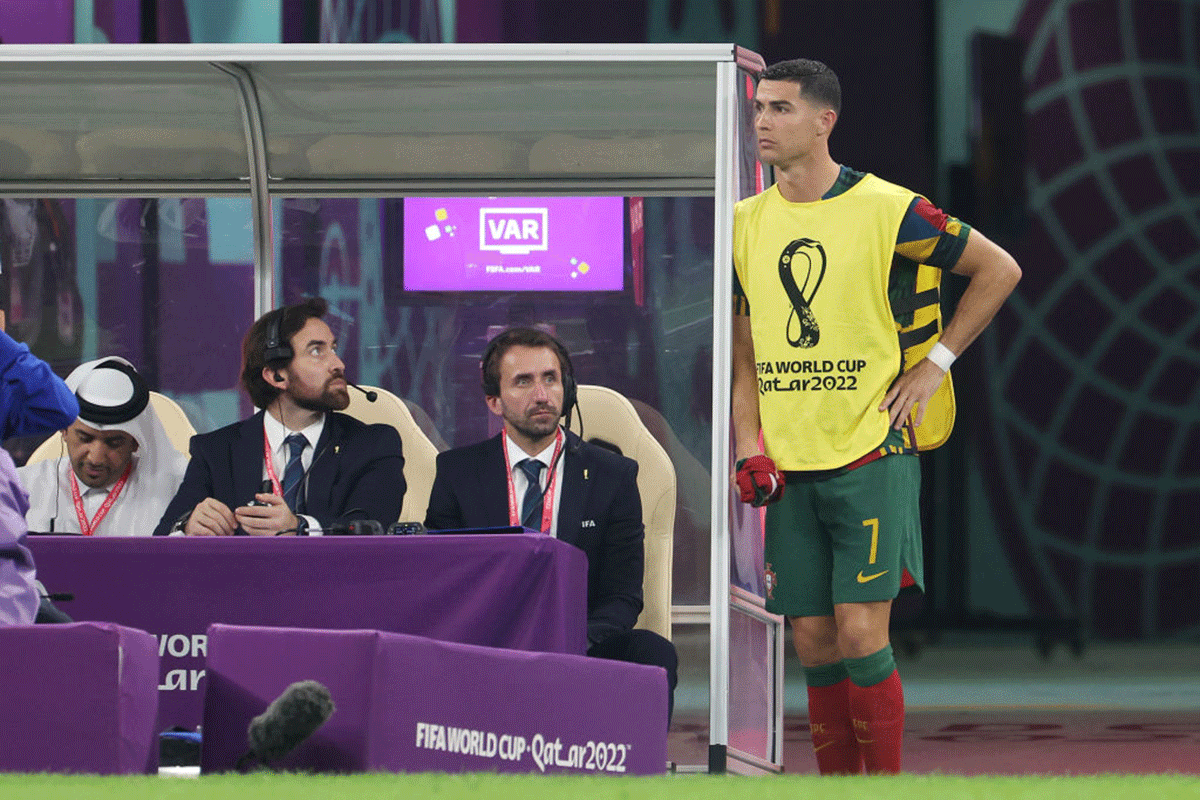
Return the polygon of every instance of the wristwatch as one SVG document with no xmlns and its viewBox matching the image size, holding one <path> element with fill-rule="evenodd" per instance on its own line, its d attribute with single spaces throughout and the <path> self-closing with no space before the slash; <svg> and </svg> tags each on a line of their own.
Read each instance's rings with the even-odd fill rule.
<svg viewBox="0 0 1200 800">
<path fill-rule="evenodd" d="M 190 516 L 193 510 L 189 510 L 178 518 L 168 533 L 181 533 L 185 532 L 186 525 L 190 519 Z"/>
<path fill-rule="evenodd" d="M 296 531 L 296 536 L 309 536 L 309 524 L 306 518 L 302 516 L 297 516 Z"/>
</svg>

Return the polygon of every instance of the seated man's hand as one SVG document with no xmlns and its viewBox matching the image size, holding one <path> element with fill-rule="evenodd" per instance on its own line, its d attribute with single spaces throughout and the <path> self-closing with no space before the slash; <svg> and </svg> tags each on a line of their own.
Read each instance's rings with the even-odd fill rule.
<svg viewBox="0 0 1200 800">
<path fill-rule="evenodd" d="M 183 529 L 184 534 L 192 536 L 229 536 L 235 533 L 237 525 L 234 515 L 226 505 L 220 501 L 210 497 L 203 500 L 194 507 Z"/>
<path fill-rule="evenodd" d="M 785 484 L 784 475 L 777 469 L 773 460 L 764 455 L 756 455 L 736 462 L 736 482 L 738 486 L 741 501 L 756 507 L 764 506 L 779 500 L 782 496 Z"/>
<path fill-rule="evenodd" d="M 298 521 L 281 496 L 271 493 L 257 493 L 254 499 L 263 505 L 248 505 L 237 508 L 234 514 L 236 521 L 250 536 L 274 536 L 286 531 L 288 534 L 295 535 Z"/>
</svg>

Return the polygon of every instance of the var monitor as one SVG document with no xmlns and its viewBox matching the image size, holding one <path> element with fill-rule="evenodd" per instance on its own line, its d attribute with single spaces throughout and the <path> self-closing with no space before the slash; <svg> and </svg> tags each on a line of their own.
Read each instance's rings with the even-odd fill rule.
<svg viewBox="0 0 1200 800">
<path fill-rule="evenodd" d="M 404 290 L 412 291 L 619 291 L 623 288 L 625 241 L 624 197 L 479 197 L 405 198 L 403 208 L 403 238 Z"/>
</svg>

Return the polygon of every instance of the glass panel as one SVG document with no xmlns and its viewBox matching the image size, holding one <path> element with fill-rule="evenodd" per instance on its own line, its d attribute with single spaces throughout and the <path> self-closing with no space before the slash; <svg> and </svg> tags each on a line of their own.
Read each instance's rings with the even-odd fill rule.
<svg viewBox="0 0 1200 800">
<path fill-rule="evenodd" d="M 248 199 L 170 199 L 54 200 L 0 200 L 0 305 L 7 314 L 7 331 L 65 376 L 81 362 L 113 354 L 130 360 L 153 388 L 179 401 L 194 426 L 200 433 L 234 421 L 249 413 L 249 404 L 238 388 L 241 337 L 253 319 L 253 272 Z M 5 442 L 20 464 L 40 439 Z"/>
<path fill-rule="evenodd" d="M 262 63 L 253 67 L 266 122 L 271 174 L 277 177 L 384 177 L 461 176 L 478 177 L 712 176 L 715 117 L 712 64 L 703 62 L 627 63 L 601 61 L 585 63 L 496 63 L 482 78 L 479 63 L 368 62 L 323 62 L 319 64 Z"/>
<path fill-rule="evenodd" d="M 407 401 L 435 445 L 442 448 L 476 442 L 499 432 L 498 419 L 488 412 L 480 388 L 479 359 L 490 336 L 508 325 L 547 323 L 568 347 L 579 382 L 606 385 L 629 398 L 677 467 L 677 502 L 672 593 L 676 603 L 707 602 L 710 535 L 711 340 L 712 198 L 655 197 L 617 199 L 621 225 L 613 232 L 622 249 L 620 289 L 601 291 L 404 291 L 406 272 L 419 271 L 405 259 L 405 211 L 423 215 L 411 228 L 426 229 L 439 208 L 449 209 L 441 226 L 462 225 L 455 235 L 479 242 L 478 217 L 452 218 L 456 208 L 479 198 L 448 198 L 431 210 L 414 198 L 279 200 L 275 212 L 283 299 L 289 303 L 318 292 L 331 303 L 330 320 L 351 379 L 390 390 Z M 581 431 L 577 417 L 572 430 Z"/>
<path fill-rule="evenodd" d="M 731 491 L 730 507 L 731 527 L 731 584 L 764 598 L 766 591 L 764 579 L 763 532 L 764 510 L 753 508 L 741 502 L 736 491 Z M 738 101 L 737 106 L 738 196 L 743 199 L 762 191 L 766 186 L 763 166 L 758 162 L 756 138 L 753 133 L 754 111 L 753 105 L 756 83 L 751 73 L 738 69 Z M 733 473 L 731 446 L 731 462 L 727 468 Z"/>
<path fill-rule="evenodd" d="M 782 754 L 776 751 L 775 732 L 776 712 L 783 701 L 777 691 L 776 637 L 784 636 L 782 624 L 766 623 L 733 606 L 730 613 L 729 652 L 729 748 L 765 761 L 782 764 Z M 741 503 L 736 492 L 730 489 L 730 584 L 760 597 L 767 595 L 771 587 L 765 579 L 764 567 L 763 530 L 764 511 Z M 748 72 L 739 69 L 737 80 L 737 189 L 739 198 L 750 197 L 764 188 L 764 174 L 759 163 L 753 125 L 753 102 L 756 82 Z M 749 767 L 731 758 L 730 771 L 758 772 L 758 767 Z M 731 473 L 734 466 L 730 463 L 727 468 Z"/>
<path fill-rule="evenodd" d="M 773 729 L 776 704 L 781 701 L 776 692 L 773 648 L 777 631 L 776 627 L 743 613 L 736 608 L 731 608 L 730 619 L 729 747 L 766 761 L 781 757 L 776 753 Z M 740 771 L 736 761 L 731 760 L 730 771 Z"/>
<path fill-rule="evenodd" d="M 243 126 L 233 80 L 207 63 L 158 62 L 151 65 L 120 63 L 38 63 L 0 62 L 0 79 L 8 107 L 20 109 L 20 114 L 0 124 L 0 180 L 81 177 L 123 179 L 152 178 L 202 179 L 243 178 L 249 173 Z"/>
</svg>

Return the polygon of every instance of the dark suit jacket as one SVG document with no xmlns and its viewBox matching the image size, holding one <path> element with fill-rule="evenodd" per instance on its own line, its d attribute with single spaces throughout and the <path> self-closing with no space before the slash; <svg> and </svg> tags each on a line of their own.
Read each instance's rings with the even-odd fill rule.
<svg viewBox="0 0 1200 800">
<path fill-rule="evenodd" d="M 632 629 L 643 606 L 644 532 L 640 497 L 636 484 L 637 462 L 591 444 L 568 432 L 563 457 L 564 465 L 561 505 L 557 512 L 558 538 L 583 550 L 588 558 L 587 596 L 589 645 L 593 645 L 617 631 Z M 425 521 L 426 528 L 438 530 L 506 526 L 510 524 L 503 433 L 484 442 L 443 452 L 437 456 L 437 468 Z"/>
<path fill-rule="evenodd" d="M 362 519 L 377 520 L 386 526 L 398 519 L 406 486 L 403 471 L 404 462 L 400 437 L 392 426 L 380 424 L 368 425 L 345 414 L 329 413 L 308 471 L 304 514 L 318 520 L 324 528 L 328 523 Z M 214 497 L 233 509 L 251 501 L 261 485 L 263 469 L 263 412 L 212 432 L 193 436 L 190 443 L 191 458 L 181 485 L 153 534 L 167 535 L 177 520 L 206 497 Z"/>
</svg>

